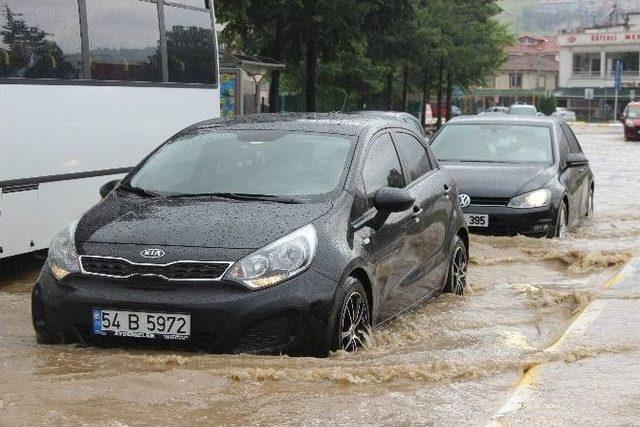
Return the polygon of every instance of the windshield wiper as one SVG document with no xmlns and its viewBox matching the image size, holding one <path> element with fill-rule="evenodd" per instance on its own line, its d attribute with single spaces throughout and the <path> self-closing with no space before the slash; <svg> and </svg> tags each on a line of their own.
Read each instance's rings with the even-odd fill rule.
<svg viewBox="0 0 640 427">
<path fill-rule="evenodd" d="M 122 183 L 124 184 L 120 184 L 118 188 L 127 192 L 142 196 L 143 197 L 153 198 L 160 197 L 164 197 L 161 194 L 148 190 L 138 187 L 132 186 L 128 184 Z"/>
<path fill-rule="evenodd" d="M 299 204 L 303 202 L 294 198 L 265 194 L 240 193 L 224 192 L 220 192 L 218 193 L 191 193 L 173 194 L 167 197 L 174 198 L 187 198 L 210 197 L 216 197 L 235 200 L 248 201 L 268 201 L 287 204 Z"/>
</svg>

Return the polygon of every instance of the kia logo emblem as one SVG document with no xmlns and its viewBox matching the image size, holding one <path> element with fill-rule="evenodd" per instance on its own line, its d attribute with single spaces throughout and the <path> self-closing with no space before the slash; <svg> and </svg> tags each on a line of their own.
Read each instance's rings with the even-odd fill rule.
<svg viewBox="0 0 640 427">
<path fill-rule="evenodd" d="M 150 259 L 155 259 L 160 258 L 165 256 L 165 251 L 164 251 L 160 249 L 144 249 L 140 254 L 142 257 Z"/>
<path fill-rule="evenodd" d="M 471 200 L 469 196 L 466 194 L 460 194 L 459 197 L 460 207 L 463 208 L 467 207 L 468 206 L 471 204 Z"/>
</svg>

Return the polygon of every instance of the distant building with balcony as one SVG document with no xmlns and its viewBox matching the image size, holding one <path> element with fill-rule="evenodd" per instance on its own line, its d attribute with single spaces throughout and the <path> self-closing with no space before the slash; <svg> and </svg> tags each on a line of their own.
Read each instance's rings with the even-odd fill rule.
<svg viewBox="0 0 640 427">
<path fill-rule="evenodd" d="M 613 118 L 614 92 L 616 63 L 620 61 L 623 67 L 622 78 L 622 90 L 620 94 L 621 108 L 631 99 L 635 97 L 636 91 L 640 96 L 640 13 L 623 13 L 614 8 L 607 18 L 601 24 L 572 33 L 560 35 L 558 39 L 559 51 L 559 85 L 561 89 L 555 93 L 561 105 L 573 110 L 582 118 L 588 115 L 589 102 L 585 100 L 585 88 L 594 88 L 595 98 L 591 105 L 593 118 Z"/>
<path fill-rule="evenodd" d="M 556 36 L 539 36 L 523 35 L 517 38 L 517 44 L 508 48 L 507 52 L 508 58 L 497 74 L 486 79 L 488 84 L 484 87 L 475 89 L 473 93 L 476 99 L 477 108 L 483 110 L 492 106 L 509 106 L 515 103 L 522 103 L 535 104 L 540 97 L 553 93 L 558 87 L 558 73 L 559 67 L 557 59 L 558 48 Z"/>
</svg>

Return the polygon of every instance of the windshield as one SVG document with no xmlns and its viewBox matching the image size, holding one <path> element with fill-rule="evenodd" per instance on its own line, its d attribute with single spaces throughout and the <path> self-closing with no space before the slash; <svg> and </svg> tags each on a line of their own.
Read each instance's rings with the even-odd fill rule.
<svg viewBox="0 0 640 427">
<path fill-rule="evenodd" d="M 627 110 L 626 117 L 626 118 L 633 119 L 639 119 L 640 117 L 640 108 L 630 108 Z"/>
<path fill-rule="evenodd" d="M 352 143 L 347 137 L 311 133 L 274 130 L 231 131 L 227 130 L 185 135 L 167 143 L 149 158 L 130 179 L 128 184 L 136 189 L 162 195 L 237 194 L 283 196 L 310 196 L 326 194 L 335 191 L 343 175 Z"/>
<path fill-rule="evenodd" d="M 502 163 L 553 163 L 552 149 L 551 128 L 542 126 L 498 124 L 492 123 L 490 124 L 452 124 L 445 126 L 442 130 L 434 139 L 431 146 L 439 159 L 445 162 L 479 162 Z"/>
<path fill-rule="evenodd" d="M 524 106 L 520 107 L 516 106 L 514 106 L 510 108 L 509 113 L 513 115 L 535 115 L 537 114 L 537 110 L 533 107 L 529 106 Z"/>
</svg>

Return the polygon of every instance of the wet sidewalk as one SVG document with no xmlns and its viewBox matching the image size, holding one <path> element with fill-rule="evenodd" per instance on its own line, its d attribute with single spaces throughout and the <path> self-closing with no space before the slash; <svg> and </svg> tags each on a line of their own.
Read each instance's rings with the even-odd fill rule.
<svg viewBox="0 0 640 427">
<path fill-rule="evenodd" d="M 496 413 L 489 424 L 494 426 L 525 425 L 640 425 L 640 257 L 631 262 L 617 275 L 604 285 L 603 292 L 579 315 L 561 338 L 546 351 L 562 355 L 555 361 L 534 365 L 524 375 L 513 394 Z"/>
</svg>

